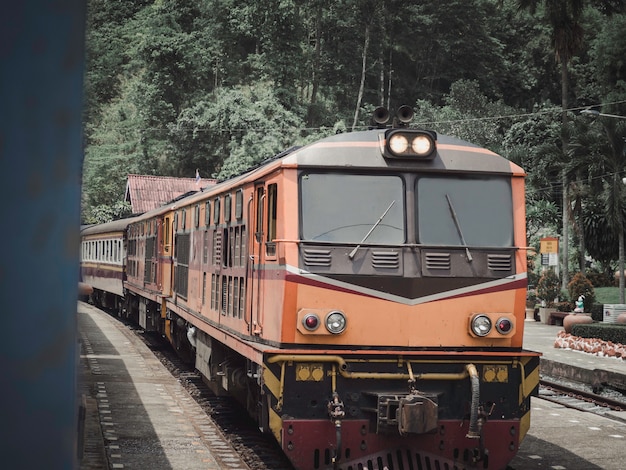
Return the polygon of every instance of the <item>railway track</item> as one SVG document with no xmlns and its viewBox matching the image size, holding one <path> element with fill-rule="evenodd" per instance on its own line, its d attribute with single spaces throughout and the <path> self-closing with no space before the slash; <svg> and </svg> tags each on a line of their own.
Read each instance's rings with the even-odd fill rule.
<svg viewBox="0 0 626 470">
<path fill-rule="evenodd" d="M 238 403 L 229 397 L 217 397 L 203 381 L 193 365 L 181 360 L 169 343 L 157 334 L 147 333 L 127 322 L 126 327 L 142 340 L 160 361 L 181 384 L 214 422 L 251 470 L 293 470 L 293 467 L 273 440 L 264 436 Z M 590 386 L 548 378 L 540 380 L 540 398 L 580 411 L 589 412 L 626 423 L 626 418 L 621 419 L 610 412 L 616 411 L 626 411 L 626 395 L 616 392 L 607 395 L 593 392 Z"/>
<path fill-rule="evenodd" d="M 194 366 L 182 360 L 175 352 L 167 341 L 157 334 L 147 333 L 127 322 L 126 327 L 133 331 L 136 336 L 140 338 L 159 360 L 181 384 L 213 421 L 251 470 L 293 470 L 293 467 L 274 441 L 260 432 L 256 424 L 235 400 L 229 397 L 216 396 L 203 381 L 201 375 L 196 371 Z"/>
<path fill-rule="evenodd" d="M 570 408 L 605 416 L 611 419 L 622 420 L 626 422 L 626 419 L 622 419 L 610 413 L 613 411 L 626 411 L 626 396 L 619 392 L 610 390 L 606 390 L 601 393 L 595 393 L 589 385 L 571 382 L 565 382 L 558 380 L 545 378 L 540 381 L 539 397 L 562 405 Z"/>
</svg>

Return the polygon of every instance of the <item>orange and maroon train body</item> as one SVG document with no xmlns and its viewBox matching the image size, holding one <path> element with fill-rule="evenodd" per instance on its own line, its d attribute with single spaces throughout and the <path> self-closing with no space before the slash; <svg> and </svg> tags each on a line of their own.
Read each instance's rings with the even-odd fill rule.
<svg viewBox="0 0 626 470">
<path fill-rule="evenodd" d="M 403 127 L 339 134 L 280 155 L 243 174 L 129 220 L 124 230 L 125 274 L 121 291 L 112 296 L 119 312 L 137 320 L 143 328 L 162 332 L 182 355 L 192 359 L 209 384 L 238 398 L 265 431 L 272 433 L 297 469 L 418 468 L 503 468 L 514 457 L 530 425 L 530 397 L 538 390 L 538 354 L 522 349 L 526 280 L 524 171 L 511 162 L 487 150 L 453 138 Z M 84 243 L 108 236 L 107 225 L 84 230 Z"/>
</svg>

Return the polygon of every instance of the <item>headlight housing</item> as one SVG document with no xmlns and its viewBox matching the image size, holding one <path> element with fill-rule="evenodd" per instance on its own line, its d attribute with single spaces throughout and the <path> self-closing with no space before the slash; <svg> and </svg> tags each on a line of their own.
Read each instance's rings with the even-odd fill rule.
<svg viewBox="0 0 626 470">
<path fill-rule="evenodd" d="M 384 156 L 388 158 L 417 160 L 422 159 L 429 159 L 434 157 L 436 153 L 436 135 L 433 131 L 402 129 L 390 129 L 385 132 L 385 145 L 383 151 Z"/>
<path fill-rule="evenodd" d="M 488 315 L 480 314 L 473 317 L 471 321 L 471 328 L 473 333 L 477 336 L 482 337 L 487 336 L 491 332 L 492 328 L 492 322 Z"/>
<path fill-rule="evenodd" d="M 347 321 L 346 317 L 342 312 L 338 311 L 332 311 L 328 313 L 325 319 L 325 324 L 326 328 L 330 333 L 335 334 L 340 334 L 345 330 L 347 325 Z"/>
</svg>

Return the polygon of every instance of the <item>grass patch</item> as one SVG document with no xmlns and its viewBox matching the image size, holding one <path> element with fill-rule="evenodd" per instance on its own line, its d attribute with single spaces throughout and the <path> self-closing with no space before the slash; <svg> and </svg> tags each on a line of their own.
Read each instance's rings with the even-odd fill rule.
<svg viewBox="0 0 626 470">
<path fill-rule="evenodd" d="M 594 291 L 596 299 L 596 303 L 603 304 L 620 304 L 619 293 L 619 287 L 595 287 Z"/>
</svg>

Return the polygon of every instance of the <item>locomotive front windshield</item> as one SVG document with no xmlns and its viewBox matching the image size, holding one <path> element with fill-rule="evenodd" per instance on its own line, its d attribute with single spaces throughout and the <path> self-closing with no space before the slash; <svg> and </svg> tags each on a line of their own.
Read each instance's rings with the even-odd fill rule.
<svg viewBox="0 0 626 470">
<path fill-rule="evenodd" d="M 406 175 L 384 175 L 316 173 L 306 173 L 300 176 L 302 236 L 304 240 L 338 243 L 356 244 L 364 242 L 368 244 L 402 244 L 406 242 L 439 246 L 513 247 L 513 219 L 512 192 L 509 178 L 500 176 L 484 175 L 479 176 L 430 174 L 414 177 L 414 191 L 407 191 L 405 180 Z M 406 217 L 406 198 L 415 196 L 415 215 Z M 407 220 L 416 228 L 407 233 Z"/>
<path fill-rule="evenodd" d="M 417 226 L 419 243 L 429 245 L 462 245 L 482 247 L 509 247 L 513 245 L 513 215 L 511 186 L 508 178 L 487 176 L 474 177 L 462 176 L 454 177 L 447 176 L 424 176 L 417 179 L 415 188 L 417 208 Z"/>
<path fill-rule="evenodd" d="M 405 240 L 405 188 L 402 178 L 398 176 L 343 174 L 320 174 L 310 173 L 301 176 L 302 237 L 307 240 L 341 243 L 360 243 L 365 237 L 369 243 L 402 244 Z"/>
</svg>

